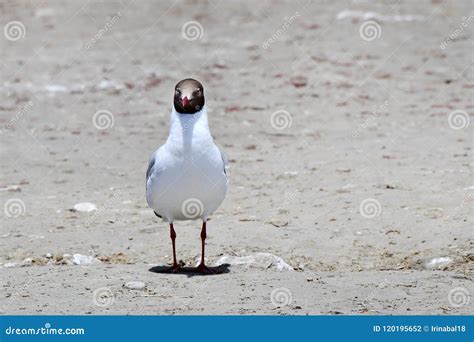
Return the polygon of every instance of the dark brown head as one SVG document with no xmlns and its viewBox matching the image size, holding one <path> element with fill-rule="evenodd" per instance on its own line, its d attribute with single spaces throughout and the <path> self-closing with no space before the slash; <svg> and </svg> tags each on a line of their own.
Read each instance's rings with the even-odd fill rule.
<svg viewBox="0 0 474 342">
<path fill-rule="evenodd" d="M 181 81 L 177 83 L 175 87 L 174 102 L 174 107 L 177 112 L 181 114 L 193 114 L 201 110 L 205 103 L 204 93 L 202 84 L 196 80 L 188 78 Z"/>
</svg>

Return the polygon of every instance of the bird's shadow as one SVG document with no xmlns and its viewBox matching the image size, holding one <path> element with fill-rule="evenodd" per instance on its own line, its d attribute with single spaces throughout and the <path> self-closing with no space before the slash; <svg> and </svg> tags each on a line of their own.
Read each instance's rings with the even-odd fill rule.
<svg viewBox="0 0 474 342">
<path fill-rule="evenodd" d="M 188 277 L 199 276 L 210 276 L 224 274 L 230 272 L 230 264 L 223 264 L 216 266 L 208 266 L 208 268 L 211 272 L 207 273 L 203 273 L 198 271 L 197 267 L 181 267 L 177 270 L 173 270 L 170 266 L 155 266 L 149 269 L 150 272 L 157 273 L 166 274 L 187 275 Z"/>
</svg>

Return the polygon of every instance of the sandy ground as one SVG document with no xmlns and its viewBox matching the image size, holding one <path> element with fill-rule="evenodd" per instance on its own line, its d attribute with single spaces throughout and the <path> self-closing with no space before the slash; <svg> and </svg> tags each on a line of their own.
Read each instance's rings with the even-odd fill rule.
<svg viewBox="0 0 474 342">
<path fill-rule="evenodd" d="M 473 76 L 472 69 L 473 3 L 469 1 L 367 1 L 313 2 L 249 1 L 169 2 L 124 0 L 95 3 L 83 1 L 3 1 L 0 5 L 2 27 L 19 20 L 19 37 L 6 29 L 0 39 L 0 102 L 1 146 L 0 313 L 8 314 L 469 314 L 474 309 L 473 168 Z M 166 140 L 173 85 L 185 76 L 201 79 L 206 90 L 210 124 L 215 140 L 228 153 L 230 188 L 225 202 L 209 221 L 208 262 L 215 263 L 224 255 L 229 261 L 242 256 L 243 265 L 232 262 L 228 273 L 204 277 L 191 274 L 156 274 L 148 269 L 170 262 L 169 228 L 155 217 L 145 202 L 145 171 L 150 153 Z M 189 266 L 195 265 L 200 253 L 199 222 L 176 223 L 178 258 Z M 71 210 L 79 202 L 93 202 L 98 209 L 89 213 Z M 91 264 L 73 264 L 75 253 L 94 258 Z M 144 289 L 135 290 L 123 286 L 130 281 L 144 282 Z"/>
</svg>

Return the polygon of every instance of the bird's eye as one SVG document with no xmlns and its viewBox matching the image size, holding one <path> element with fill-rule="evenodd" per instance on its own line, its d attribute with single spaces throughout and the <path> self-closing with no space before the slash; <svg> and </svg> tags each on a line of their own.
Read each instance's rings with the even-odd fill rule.
<svg viewBox="0 0 474 342">
<path fill-rule="evenodd" d="M 197 90 L 195 93 L 196 96 L 201 96 L 202 93 L 201 90 Z"/>
<path fill-rule="evenodd" d="M 182 92 L 178 89 L 176 89 L 175 92 L 176 95 L 180 95 L 181 93 Z"/>
</svg>

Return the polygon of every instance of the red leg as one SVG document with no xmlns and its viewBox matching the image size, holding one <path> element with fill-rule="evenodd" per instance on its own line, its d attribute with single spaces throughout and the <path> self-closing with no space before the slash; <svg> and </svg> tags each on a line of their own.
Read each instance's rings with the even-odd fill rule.
<svg viewBox="0 0 474 342">
<path fill-rule="evenodd" d="M 212 274 L 216 273 L 215 271 L 209 268 L 205 265 L 205 240 L 207 236 L 206 227 L 206 222 L 204 221 L 202 226 L 201 235 L 201 246 L 202 248 L 201 261 L 197 268 L 197 271 L 204 274 Z"/>
<path fill-rule="evenodd" d="M 174 227 L 172 223 L 170 223 L 170 237 L 172 241 L 173 257 L 173 264 L 172 269 L 178 269 L 179 267 L 178 262 L 177 264 L 176 249 L 175 245 L 176 233 Z"/>
<path fill-rule="evenodd" d="M 207 236 L 206 229 L 206 222 L 203 222 L 202 226 L 201 235 L 202 254 L 201 255 L 201 262 L 200 264 L 204 266 L 205 264 L 205 240 Z"/>
</svg>

